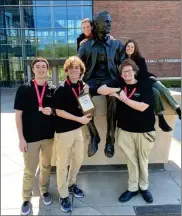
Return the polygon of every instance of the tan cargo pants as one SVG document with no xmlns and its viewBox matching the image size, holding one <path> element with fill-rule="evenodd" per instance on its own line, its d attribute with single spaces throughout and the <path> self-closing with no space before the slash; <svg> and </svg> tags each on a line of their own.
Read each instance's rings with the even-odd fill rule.
<svg viewBox="0 0 182 216">
<path fill-rule="evenodd" d="M 150 142 L 147 138 L 150 138 L 150 136 L 146 138 L 146 134 L 146 132 L 144 137 L 144 133 L 135 133 L 129 132 L 119 129 L 118 130 L 118 144 L 119 146 L 127 156 L 127 165 L 129 174 L 128 185 L 128 190 L 133 192 L 138 190 L 140 186 L 140 190 L 144 190 L 148 189 L 149 182 L 148 181 L 148 158 L 150 151 L 153 147 L 154 143 L 154 141 Z M 155 131 L 152 131 L 148 133 L 154 137 L 155 140 Z"/>
<path fill-rule="evenodd" d="M 69 193 L 67 188 L 76 182 L 76 178 L 80 168 L 83 162 L 84 154 L 84 145 L 83 136 L 81 128 L 78 128 L 78 129 L 63 133 L 56 133 L 55 136 L 56 157 L 57 177 L 58 190 L 61 198 L 63 198 L 67 197 Z M 69 172 L 68 174 L 68 167 L 70 161 L 70 165 Z"/>
<path fill-rule="evenodd" d="M 22 198 L 23 196 L 23 201 L 28 201 L 31 199 L 36 170 L 38 166 L 38 163 L 40 166 L 40 175 L 39 179 L 40 187 L 40 191 L 41 195 L 47 192 L 48 192 L 50 178 L 51 168 L 52 149 L 53 145 L 53 139 L 46 139 L 36 142 L 28 143 L 28 151 L 24 153 L 24 166 L 23 187 Z"/>
</svg>

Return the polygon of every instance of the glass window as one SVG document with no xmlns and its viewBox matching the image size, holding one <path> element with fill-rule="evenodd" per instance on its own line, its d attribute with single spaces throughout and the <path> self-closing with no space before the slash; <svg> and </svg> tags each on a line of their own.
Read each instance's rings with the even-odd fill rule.
<svg viewBox="0 0 182 216">
<path fill-rule="evenodd" d="M 29 28 L 40 28 L 51 27 L 51 7 L 23 7 L 22 10 L 23 10 L 24 18 L 24 27 Z"/>
<path fill-rule="evenodd" d="M 0 54 L 1 52 L 1 58 L 4 59 L 9 59 L 11 57 L 21 57 L 22 55 L 22 46 L 20 45 L 1 45 Z"/>
<path fill-rule="evenodd" d="M 58 67 L 58 72 L 59 76 L 58 74 L 59 77 L 59 81 L 64 81 L 66 77 L 66 74 L 63 68 L 64 67 L 59 66 L 61 67 Z"/>
<path fill-rule="evenodd" d="M 87 0 L 77 1 L 78 0 L 73 1 L 67 0 L 67 4 L 70 5 L 89 5 L 87 4 L 91 5 L 92 3 L 92 1 L 85 1 Z"/>
<path fill-rule="evenodd" d="M 83 6 L 83 18 L 81 19 L 88 18 L 92 19 L 92 7 L 90 6 Z"/>
<path fill-rule="evenodd" d="M 54 58 L 55 54 L 54 53 L 54 49 L 52 44 L 38 44 L 37 51 L 36 49 L 36 54 L 37 56 L 41 56 L 47 58 Z"/>
<path fill-rule="evenodd" d="M 24 45 L 24 49 L 25 53 L 24 58 L 26 58 L 24 59 L 33 57 L 37 56 L 36 53 L 36 45 L 32 45 L 28 44 L 30 45 Z"/>
<path fill-rule="evenodd" d="M 36 5 L 50 5 L 50 0 L 33 0 L 33 4 Z"/>
<path fill-rule="evenodd" d="M 69 29 L 68 32 L 68 44 L 72 44 L 77 42 L 77 38 L 80 33 L 81 32 L 76 30 L 78 29 Z"/>
<path fill-rule="evenodd" d="M 74 42 L 73 44 L 69 44 L 69 46 L 68 50 L 69 48 L 68 52 L 69 56 L 73 56 L 77 54 L 77 46 Z"/>
<path fill-rule="evenodd" d="M 21 45 L 22 41 L 22 39 L 19 35 L 19 37 L 15 36 L 3 36 L 5 37 L 0 37 L 0 44 L 8 44 L 13 46 L 16 45 Z"/>
<path fill-rule="evenodd" d="M 0 5 L 19 5 L 19 0 L 1 0 L 0 3 Z"/>
<path fill-rule="evenodd" d="M 73 7 L 69 6 L 71 7 L 68 7 L 68 28 L 80 28 L 81 26 L 81 20 L 83 20 L 85 18 L 91 18 L 92 20 L 92 10 L 90 6 Z"/>
<path fill-rule="evenodd" d="M 22 0 L 22 5 L 50 5 L 50 0 Z"/>
<path fill-rule="evenodd" d="M 66 7 L 53 7 L 53 19 L 54 27 L 57 28 L 67 28 L 67 12 Z"/>
<path fill-rule="evenodd" d="M 66 5 L 67 3 L 67 1 L 65 0 L 53 0 L 50 2 L 54 5 Z"/>
<path fill-rule="evenodd" d="M 67 44 L 67 36 L 68 38 L 67 33 L 67 29 L 58 29 L 60 30 L 56 29 L 55 32 L 55 38 L 54 36 L 55 43 Z"/>
<path fill-rule="evenodd" d="M 13 7 L 6 7 L 2 8 L 1 13 L 1 17 L 0 28 L 18 28 L 22 27 L 20 25 L 20 16 L 19 7 L 15 7 L 17 6 Z"/>
</svg>

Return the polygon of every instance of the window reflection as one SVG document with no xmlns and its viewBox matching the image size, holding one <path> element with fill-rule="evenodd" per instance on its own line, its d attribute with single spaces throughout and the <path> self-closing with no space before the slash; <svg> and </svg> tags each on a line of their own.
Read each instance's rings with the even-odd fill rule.
<svg viewBox="0 0 182 216">
<path fill-rule="evenodd" d="M 19 5 L 19 0 L 1 0 L 0 3 L 0 5 Z"/>
<path fill-rule="evenodd" d="M 7 81 L 17 79 L 21 73 L 22 78 L 22 70 L 26 75 L 26 65 L 25 63 L 27 59 L 37 56 L 42 56 L 49 59 L 66 58 L 76 54 L 76 40 L 81 31 L 81 20 L 85 18 L 92 18 L 92 1 L 50 0 L 0 0 L 0 71 L 4 70 L 8 75 Z M 23 69 L 16 69 L 16 64 L 21 64 Z M 0 77 L 4 77 L 4 74 L 0 73 Z M 16 60 L 19 63 L 15 63 L 15 58 Z M 22 3 L 22 5 L 18 4 Z"/>
<path fill-rule="evenodd" d="M 20 18 L 19 7 L 15 7 L 17 6 L 13 7 L 5 7 L 0 8 L 1 9 L 0 13 L 1 17 L 0 28 L 19 28 L 21 27 L 20 22 Z"/>
<path fill-rule="evenodd" d="M 76 1 L 67 0 L 67 4 L 70 5 L 91 5 L 92 3 L 92 1 L 82 0 L 83 1 L 78 1 L 74 0 Z"/>
<path fill-rule="evenodd" d="M 53 23 L 55 28 L 67 28 L 67 16 L 66 7 L 53 7 Z"/>
</svg>

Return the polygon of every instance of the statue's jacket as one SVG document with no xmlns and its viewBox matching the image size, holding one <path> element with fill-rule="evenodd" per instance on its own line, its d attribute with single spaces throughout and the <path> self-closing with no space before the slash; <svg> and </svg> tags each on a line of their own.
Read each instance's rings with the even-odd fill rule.
<svg viewBox="0 0 182 216">
<path fill-rule="evenodd" d="M 118 74 L 118 67 L 122 62 L 124 58 L 123 47 L 124 47 L 122 43 L 118 40 L 112 39 L 108 36 L 106 40 L 106 49 L 107 55 L 108 71 L 113 81 Z M 100 45 L 97 42 L 98 39 L 94 38 L 96 39 L 91 39 L 82 45 L 80 47 L 78 51 L 78 55 L 85 64 L 86 70 L 83 80 L 86 82 L 90 79 L 92 73 L 93 73 L 97 58 L 98 54 L 98 50 Z"/>
</svg>

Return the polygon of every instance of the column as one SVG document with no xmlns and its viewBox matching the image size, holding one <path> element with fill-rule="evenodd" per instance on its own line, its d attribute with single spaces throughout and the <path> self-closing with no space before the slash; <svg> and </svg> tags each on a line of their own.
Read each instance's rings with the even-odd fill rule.
<svg viewBox="0 0 182 216">
<path fill-rule="evenodd" d="M 58 67 L 54 66 L 52 68 L 52 81 L 53 85 L 58 86 L 59 81 L 58 74 Z"/>
<path fill-rule="evenodd" d="M 29 82 L 32 78 L 31 73 L 31 69 L 30 65 L 27 65 L 27 70 L 28 80 Z"/>
</svg>

